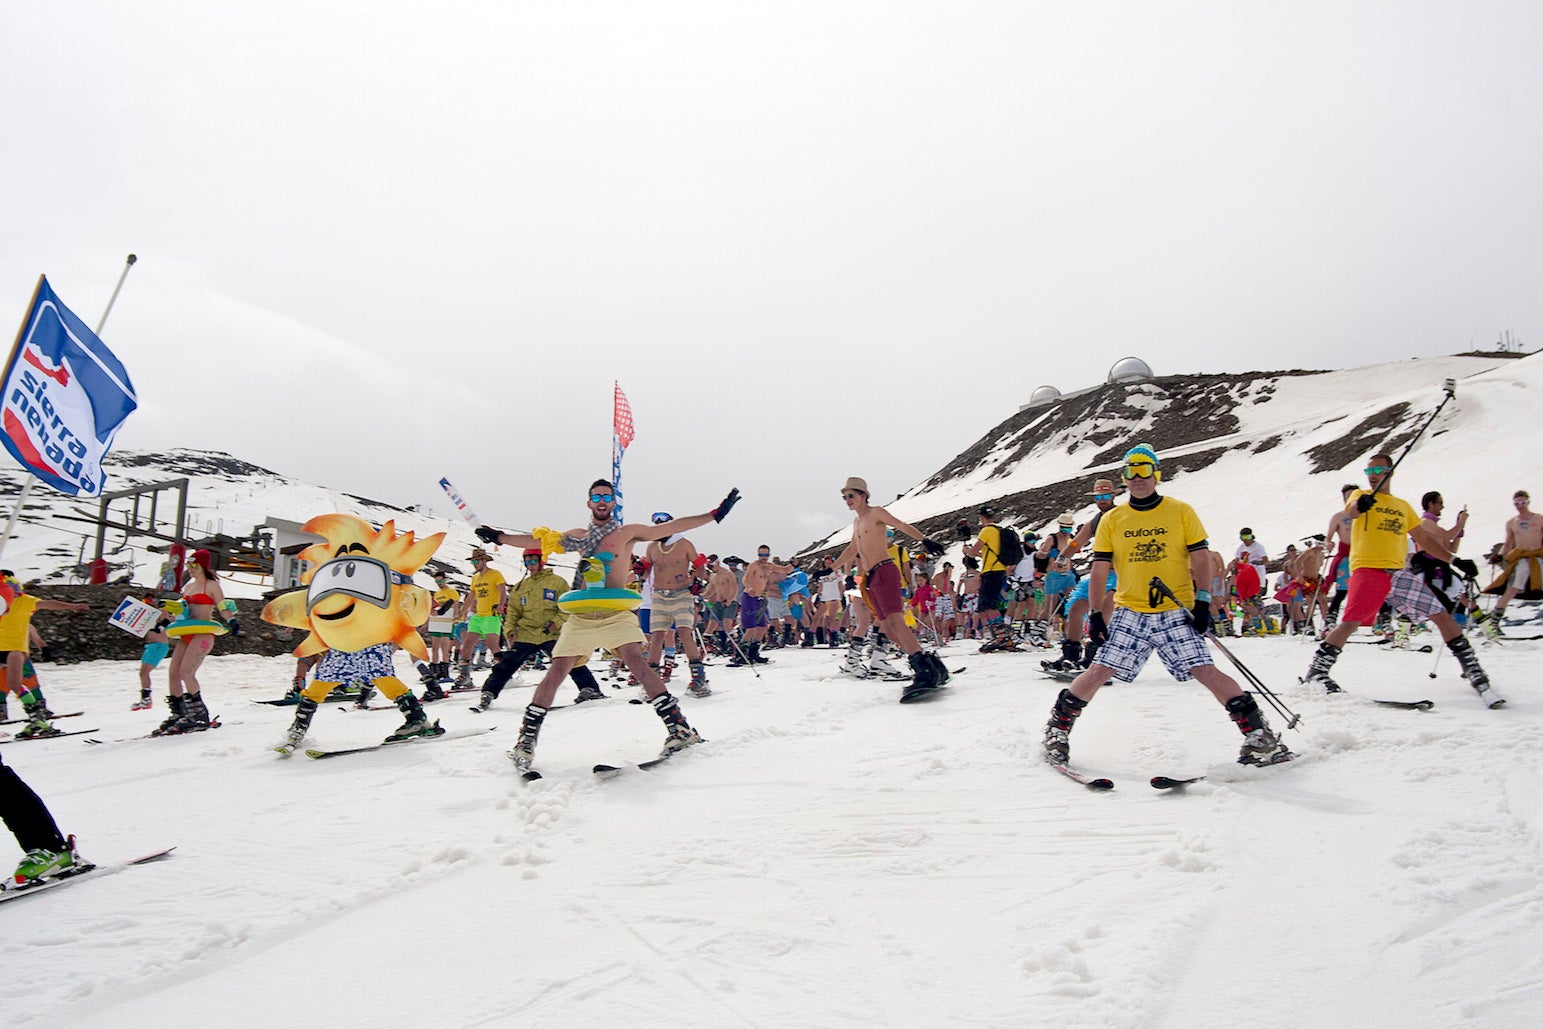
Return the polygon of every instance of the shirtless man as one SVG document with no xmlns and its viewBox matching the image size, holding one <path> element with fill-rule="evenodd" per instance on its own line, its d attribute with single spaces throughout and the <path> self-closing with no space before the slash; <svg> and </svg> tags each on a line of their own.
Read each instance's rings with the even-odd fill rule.
<svg viewBox="0 0 1543 1029">
<path fill-rule="evenodd" d="M 1324 632 L 1333 629 L 1333 623 L 1348 592 L 1348 588 L 1341 588 L 1341 579 L 1347 577 L 1350 551 L 1351 530 L 1356 518 L 1342 509 L 1333 515 L 1328 525 L 1324 544 L 1326 551 L 1332 547 L 1334 552 L 1326 574 L 1326 592 L 1332 592 L 1334 596 L 1325 616 Z M 1354 484 L 1346 484 L 1341 487 L 1342 507 L 1359 488 Z"/>
<path fill-rule="evenodd" d="M 915 677 L 899 698 L 905 703 L 922 699 L 948 681 L 949 672 L 935 653 L 924 652 L 905 621 L 900 570 L 889 555 L 888 528 L 893 527 L 919 540 L 930 553 L 940 555 L 946 549 L 911 525 L 896 518 L 883 508 L 869 505 L 869 492 L 865 479 L 850 477 L 840 493 L 854 516 L 851 541 L 834 561 L 838 572 L 852 567 L 864 577 L 863 590 L 864 598 L 883 630 L 907 655 Z"/>
<path fill-rule="evenodd" d="M 691 592 L 698 572 L 705 564 L 692 543 L 679 534 L 650 542 L 645 550 L 645 559 L 651 566 L 653 594 L 648 661 L 651 668 L 658 669 L 667 640 L 673 629 L 680 646 L 687 656 L 691 677 L 686 693 L 694 698 L 712 695 L 706 679 L 702 652 L 695 639 L 695 595 Z M 653 516 L 654 525 L 673 525 L 668 513 L 660 512 Z"/>
<path fill-rule="evenodd" d="M 1327 556 L 1323 540 L 1317 536 L 1305 541 L 1306 545 L 1299 555 L 1297 564 L 1298 580 L 1307 599 L 1307 630 L 1312 631 L 1312 620 L 1315 612 L 1326 622 L 1328 617 L 1328 596 L 1324 586 L 1323 565 Z"/>
<path fill-rule="evenodd" d="M 1211 593 L 1211 609 L 1216 635 L 1233 635 L 1230 612 L 1228 608 L 1227 577 L 1227 562 L 1219 551 L 1207 549 L 1207 557 L 1211 578 L 1209 587 L 1201 585 Z"/>
<path fill-rule="evenodd" d="M 1485 623 L 1484 630 L 1486 636 L 1492 639 L 1502 636 L 1501 621 L 1507 604 L 1520 593 L 1543 589 L 1543 518 L 1530 510 L 1530 493 L 1519 489 L 1512 497 L 1518 515 L 1507 521 L 1505 540 L 1501 551 L 1507 563 L 1504 571 L 1485 592 L 1494 591 L 1504 582 L 1504 592 Z"/>
<path fill-rule="evenodd" d="M 746 567 L 741 585 L 741 593 L 739 598 L 741 623 L 743 630 L 743 654 L 735 656 L 728 664 L 735 667 L 750 663 L 769 663 L 768 659 L 760 656 L 760 645 L 764 641 L 770 622 L 767 594 L 794 570 L 792 566 L 772 563 L 770 545 L 762 544 L 757 549 L 757 560 Z"/>
<path fill-rule="evenodd" d="M 955 604 L 955 589 L 953 581 L 953 564 L 945 561 L 938 572 L 932 578 L 931 583 L 938 596 L 935 605 L 935 619 L 942 640 L 949 641 L 954 640 L 957 624 L 957 616 Z"/>
<path fill-rule="evenodd" d="M 509 756 L 521 772 L 533 775 L 534 752 L 541 726 L 561 682 L 581 659 L 602 647 L 616 654 L 638 679 L 668 731 L 663 751 L 664 756 L 701 741 L 700 735 L 691 727 L 659 675 L 648 666 L 643 650 L 644 637 L 634 611 L 621 610 L 605 612 L 573 612 L 562 627 L 547 670 L 527 707 L 518 739 Z M 740 498 L 736 487 L 710 512 L 678 519 L 662 525 L 624 524 L 615 516 L 616 490 L 608 480 L 600 479 L 592 483 L 588 495 L 589 523 L 561 534 L 557 541 L 564 551 L 605 562 L 605 586 L 625 589 L 631 572 L 631 553 L 637 544 L 657 540 L 713 522 L 721 522 Z M 541 527 L 531 533 L 505 533 L 486 525 L 477 527 L 476 536 L 489 543 L 548 549 L 559 535 Z"/>
<path fill-rule="evenodd" d="M 719 646 L 719 652 L 726 654 L 733 650 L 729 635 L 733 628 L 734 615 L 732 606 L 738 594 L 738 582 L 732 570 L 725 564 L 720 563 L 716 555 L 708 555 L 708 583 L 702 595 L 708 617 L 707 629 L 714 634 Z"/>
</svg>

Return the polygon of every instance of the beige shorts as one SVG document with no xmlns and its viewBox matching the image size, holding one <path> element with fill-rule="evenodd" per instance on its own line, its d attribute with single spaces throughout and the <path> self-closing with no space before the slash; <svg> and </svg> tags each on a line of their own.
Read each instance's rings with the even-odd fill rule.
<svg viewBox="0 0 1543 1029">
<path fill-rule="evenodd" d="M 614 650 L 629 643 L 644 644 L 645 640 L 636 613 L 631 611 L 617 611 L 598 614 L 573 613 L 569 615 L 560 632 L 553 651 L 553 657 L 586 657 L 597 649 Z"/>
<path fill-rule="evenodd" d="M 692 628 L 695 623 L 694 598 L 688 588 L 680 589 L 654 589 L 650 617 L 650 630 L 654 632 L 667 631 L 672 628 Z"/>
</svg>

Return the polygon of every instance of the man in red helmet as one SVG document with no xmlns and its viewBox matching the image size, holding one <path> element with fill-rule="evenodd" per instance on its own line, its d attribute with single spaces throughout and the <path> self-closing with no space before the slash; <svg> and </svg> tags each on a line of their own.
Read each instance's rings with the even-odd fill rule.
<svg viewBox="0 0 1543 1029">
<path fill-rule="evenodd" d="M 522 560 L 527 575 L 510 589 L 503 628 L 509 646 L 499 657 L 483 686 L 476 711 L 487 710 L 519 667 L 539 651 L 550 657 L 566 615 L 557 607 L 557 598 L 569 589 L 566 581 L 545 566 L 540 548 L 523 550 Z M 578 702 L 605 698 L 593 674 L 581 662 L 568 675 L 579 688 Z"/>
</svg>

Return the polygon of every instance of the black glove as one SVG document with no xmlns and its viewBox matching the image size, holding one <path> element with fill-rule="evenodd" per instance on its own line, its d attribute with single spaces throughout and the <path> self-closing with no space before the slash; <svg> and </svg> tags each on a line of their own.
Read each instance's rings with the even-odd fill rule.
<svg viewBox="0 0 1543 1029">
<path fill-rule="evenodd" d="M 1359 513 L 1365 513 L 1369 511 L 1375 506 L 1376 500 L 1374 494 L 1366 494 L 1357 499 L 1356 506 Z"/>
<path fill-rule="evenodd" d="M 1204 635 L 1212 628 L 1212 615 L 1209 601 L 1203 601 L 1197 600 L 1191 610 L 1191 623 L 1197 633 Z"/>
<path fill-rule="evenodd" d="M 728 514 L 741 498 L 737 487 L 730 490 L 724 499 L 713 512 L 714 521 L 720 523 Z"/>
<path fill-rule="evenodd" d="M 39 660 L 43 662 L 53 663 L 55 656 L 51 644 L 44 644 L 39 651 Z"/>
<path fill-rule="evenodd" d="M 969 524 L 966 520 L 961 519 L 956 525 L 956 529 L 959 541 L 967 541 L 973 538 L 973 533 Z"/>
<path fill-rule="evenodd" d="M 1102 612 L 1095 610 L 1089 614 L 1089 638 L 1092 643 L 1102 644 L 1108 641 L 1108 629 Z"/>
<path fill-rule="evenodd" d="M 1473 580 L 1477 579 L 1478 573 L 1478 568 L 1475 562 L 1470 559 L 1460 558 L 1454 558 L 1450 563 L 1452 567 L 1458 571 L 1463 578 Z"/>
<path fill-rule="evenodd" d="M 921 541 L 923 547 L 928 553 L 936 556 L 940 556 L 944 554 L 946 549 L 943 545 L 934 540 L 929 537 L 924 537 Z"/>
<path fill-rule="evenodd" d="M 240 623 L 237 618 L 231 617 L 226 623 L 232 635 L 239 635 L 241 631 Z"/>
<path fill-rule="evenodd" d="M 489 544 L 498 545 L 502 534 L 501 530 L 485 525 L 479 525 L 474 531 L 476 536 L 483 542 Z"/>
</svg>

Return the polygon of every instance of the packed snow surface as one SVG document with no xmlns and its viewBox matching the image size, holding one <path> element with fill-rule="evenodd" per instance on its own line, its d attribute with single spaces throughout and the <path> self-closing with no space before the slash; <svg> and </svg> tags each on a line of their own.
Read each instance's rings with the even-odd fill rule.
<svg viewBox="0 0 1543 1029">
<path fill-rule="evenodd" d="M 505 757 L 535 676 L 523 672 L 489 714 L 472 714 L 464 693 L 430 707 L 451 732 L 495 724 L 499 730 L 321 761 L 271 752 L 293 710 L 251 703 L 283 694 L 293 665 L 285 658 L 211 657 L 203 674 L 205 695 L 224 727 L 199 735 L 141 740 L 163 714 L 128 710 L 138 690 L 134 662 L 39 667 L 53 709 L 88 713 L 59 723 L 94 735 L 3 745 L 4 758 L 43 796 L 88 857 L 107 863 L 175 844 L 173 857 L 0 905 L 10 976 L 0 1022 L 8 1026 L 316 1025 L 767 1026 L 1536 1026 L 1543 1011 L 1542 710 L 1530 697 L 1543 643 L 1481 647 L 1481 658 L 1511 706 L 1490 711 L 1459 677 L 1452 657 L 1350 645 L 1335 674 L 1357 697 L 1315 695 L 1296 683 L 1312 651 L 1308 639 L 1229 640 L 1229 648 L 1301 714 L 1296 763 L 1260 770 L 1235 765 L 1239 733 L 1202 687 L 1172 682 L 1154 661 L 1138 680 L 1101 691 L 1072 734 L 1074 763 L 1118 783 L 1113 793 L 1091 793 L 1040 762 L 1038 737 L 1059 684 L 1035 672 L 1050 651 L 982 656 L 966 641 L 944 649 L 949 666 L 967 668 L 935 703 L 899 706 L 898 687 L 840 677 L 833 650 L 779 650 L 760 672 L 711 665 L 714 697 L 681 702 L 709 742 L 656 769 L 597 781 L 590 766 L 651 758 L 665 736 L 655 715 L 618 682 L 610 700 L 551 712 L 537 753 L 544 780 L 522 783 Z M 337 748 L 380 740 L 400 716 L 328 706 L 317 714 L 310 744 Z M 1211 775 L 1178 795 L 1152 790 L 1148 777 Z M 1369 698 L 1435 700 L 1430 713 L 1375 707 Z"/>
</svg>

